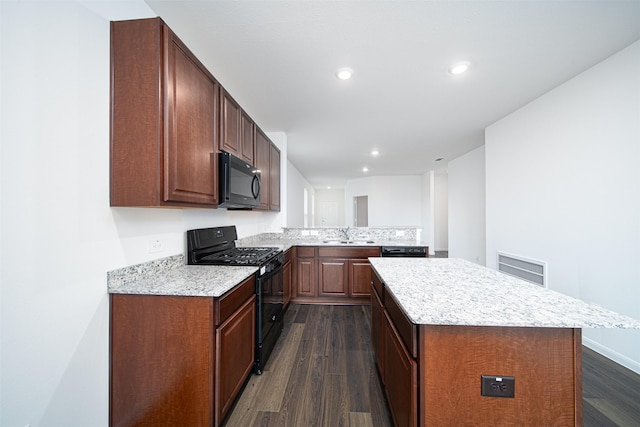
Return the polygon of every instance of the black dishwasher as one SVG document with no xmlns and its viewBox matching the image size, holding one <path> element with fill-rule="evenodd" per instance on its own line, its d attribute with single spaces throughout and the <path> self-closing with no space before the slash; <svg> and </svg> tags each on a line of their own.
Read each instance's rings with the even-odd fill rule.
<svg viewBox="0 0 640 427">
<path fill-rule="evenodd" d="M 428 246 L 381 246 L 381 257 L 422 257 L 420 258 L 428 257 Z"/>
</svg>

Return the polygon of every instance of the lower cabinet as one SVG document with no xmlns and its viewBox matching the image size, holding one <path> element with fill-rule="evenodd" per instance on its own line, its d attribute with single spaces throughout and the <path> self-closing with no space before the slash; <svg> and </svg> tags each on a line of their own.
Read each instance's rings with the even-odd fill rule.
<svg viewBox="0 0 640 427">
<path fill-rule="evenodd" d="M 340 297 L 344 297 L 348 296 L 348 260 L 342 259 L 322 258 L 318 260 L 318 276 L 319 296 Z"/>
<path fill-rule="evenodd" d="M 370 295 L 370 286 L 372 275 L 371 265 L 367 259 L 351 259 L 348 264 L 349 270 L 349 295 L 352 297 L 364 297 L 368 298 Z"/>
<path fill-rule="evenodd" d="M 110 294 L 110 380 L 109 425 L 114 426 L 200 425 L 219 426 L 252 369 L 255 355 L 255 277 L 251 276 L 233 289 L 219 298 L 184 296 Z"/>
<path fill-rule="evenodd" d="M 382 340 L 383 352 L 382 362 L 384 366 L 382 370 L 384 374 L 384 385 L 390 409 L 396 426 L 417 426 L 417 363 L 408 352 L 403 343 L 389 316 L 384 312 L 384 331 Z"/>
<path fill-rule="evenodd" d="M 375 358 L 395 426 L 400 427 L 412 427 L 418 425 L 418 363 L 407 343 L 406 336 L 413 338 L 415 326 L 407 322 L 405 318 L 398 316 L 398 309 L 396 303 L 390 295 L 386 295 L 387 291 L 377 275 L 372 272 L 371 289 L 371 336 Z M 400 321 L 397 325 L 394 321 L 394 316 Z"/>
<path fill-rule="evenodd" d="M 295 249 L 297 254 L 295 265 L 296 271 L 294 276 L 296 280 L 294 297 L 296 302 L 307 303 L 350 303 L 367 304 L 370 298 L 371 267 L 367 257 L 379 257 L 380 247 L 356 247 L 322 246 L 317 247 L 305 246 L 300 246 Z"/>
<path fill-rule="evenodd" d="M 379 369 L 381 379 L 384 385 L 385 374 L 384 376 L 384 354 L 383 350 L 384 338 L 383 334 L 384 320 L 384 307 L 381 298 L 372 283 L 371 296 L 371 337 L 374 353 L 374 357 Z"/>
<path fill-rule="evenodd" d="M 216 345 L 217 349 L 216 360 L 216 394 L 217 398 L 216 411 L 216 419 L 220 422 L 228 412 L 235 398 L 243 385 L 244 381 L 253 369 L 255 357 L 255 350 L 254 340 L 248 340 L 247 337 L 255 336 L 256 314 L 255 296 L 247 301 L 241 308 L 216 330 Z"/>
<path fill-rule="evenodd" d="M 291 299 L 292 291 L 293 270 L 292 265 L 292 257 L 293 249 L 288 249 L 284 254 L 285 261 L 282 269 L 283 275 L 283 306 L 286 308 L 289 304 Z"/>
<path fill-rule="evenodd" d="M 317 273 L 316 260 L 314 256 L 315 252 L 315 248 L 305 247 L 299 247 L 295 250 L 297 251 L 296 268 L 296 297 L 315 297 L 317 293 Z"/>
</svg>

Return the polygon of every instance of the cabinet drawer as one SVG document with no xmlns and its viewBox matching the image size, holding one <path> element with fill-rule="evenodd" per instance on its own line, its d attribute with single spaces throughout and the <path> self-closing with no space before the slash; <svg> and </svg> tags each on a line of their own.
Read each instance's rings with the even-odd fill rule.
<svg viewBox="0 0 640 427">
<path fill-rule="evenodd" d="M 255 294 L 255 276 L 253 275 L 215 301 L 218 309 L 216 311 L 216 325 L 220 325 L 224 322 L 253 295 Z"/>
<path fill-rule="evenodd" d="M 380 251 L 380 247 L 343 247 L 327 246 L 318 248 L 318 256 L 321 257 L 344 258 L 356 258 L 365 259 L 369 257 L 379 257 Z"/>
<path fill-rule="evenodd" d="M 315 253 L 316 249 L 315 247 L 308 247 L 301 246 L 297 247 L 297 257 L 300 258 L 311 258 L 315 257 Z"/>
<path fill-rule="evenodd" d="M 391 294 L 385 286 L 383 293 L 383 300 L 385 308 L 397 331 L 404 343 L 407 349 L 413 358 L 417 358 L 417 326 L 410 321 L 399 306 L 392 294 Z"/>
</svg>

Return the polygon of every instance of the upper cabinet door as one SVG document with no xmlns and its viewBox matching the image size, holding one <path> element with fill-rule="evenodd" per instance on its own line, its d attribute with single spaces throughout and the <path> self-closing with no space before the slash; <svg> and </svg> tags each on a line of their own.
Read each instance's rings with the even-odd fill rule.
<svg viewBox="0 0 640 427">
<path fill-rule="evenodd" d="M 167 56 L 168 60 L 167 91 L 167 124 L 165 175 L 165 201 L 217 204 L 217 168 L 216 155 L 217 105 L 219 85 L 207 71 L 192 56 L 186 48 L 167 27 Z"/>
<path fill-rule="evenodd" d="M 255 126 L 253 121 L 244 110 L 241 113 L 241 158 L 250 164 L 255 165 L 254 161 L 255 139 Z"/>
<path fill-rule="evenodd" d="M 219 86 L 215 79 L 159 18 L 111 22 L 111 130 L 110 153 L 110 206 L 175 207 L 217 207 L 217 163 L 214 156 L 217 151 Z"/>
<path fill-rule="evenodd" d="M 270 153 L 270 174 L 269 183 L 270 187 L 269 202 L 269 210 L 280 211 L 280 152 L 276 146 L 271 142 Z"/>
<path fill-rule="evenodd" d="M 233 98 L 221 87 L 221 141 L 220 148 L 238 157 L 241 157 L 240 135 L 241 133 L 241 108 Z"/>
<path fill-rule="evenodd" d="M 255 165 L 261 172 L 261 183 L 260 204 L 258 208 L 263 209 L 269 209 L 270 194 L 270 168 L 271 146 L 271 142 L 262 131 L 262 130 L 256 127 L 255 146 Z"/>
</svg>

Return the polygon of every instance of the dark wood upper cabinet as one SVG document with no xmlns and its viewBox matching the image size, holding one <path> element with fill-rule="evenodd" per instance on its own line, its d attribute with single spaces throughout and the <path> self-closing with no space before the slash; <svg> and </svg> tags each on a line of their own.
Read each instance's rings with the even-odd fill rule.
<svg viewBox="0 0 640 427">
<path fill-rule="evenodd" d="M 268 210 L 270 203 L 270 172 L 271 142 L 261 129 L 256 127 L 255 142 L 255 167 L 261 171 L 261 185 L 260 204 L 258 208 Z"/>
<path fill-rule="evenodd" d="M 247 162 L 254 165 L 255 135 L 255 125 L 253 121 L 243 110 L 241 113 L 241 145 L 240 143 L 241 150 L 240 157 Z"/>
<path fill-rule="evenodd" d="M 280 211 L 280 150 L 271 142 L 270 153 L 269 194 L 269 209 L 275 211 Z"/>
<path fill-rule="evenodd" d="M 218 82 L 160 18 L 111 22 L 111 100 L 110 171 L 110 206 L 165 207 L 218 207 L 218 170 L 217 153 L 223 149 L 262 170 L 261 202 L 259 209 L 280 211 L 280 152 L 234 99 Z"/>
<path fill-rule="evenodd" d="M 240 143 L 241 129 L 241 120 L 242 112 L 241 108 L 228 92 L 222 88 L 220 97 L 221 103 L 221 120 L 220 133 L 221 139 L 220 148 L 238 157 L 241 157 L 241 147 Z"/>
<path fill-rule="evenodd" d="M 219 84 L 207 70 L 160 18 L 111 22 L 111 139 L 110 150 L 111 206 L 182 207 L 216 207 L 218 202 L 217 165 L 215 155 L 217 151 Z"/>
</svg>

